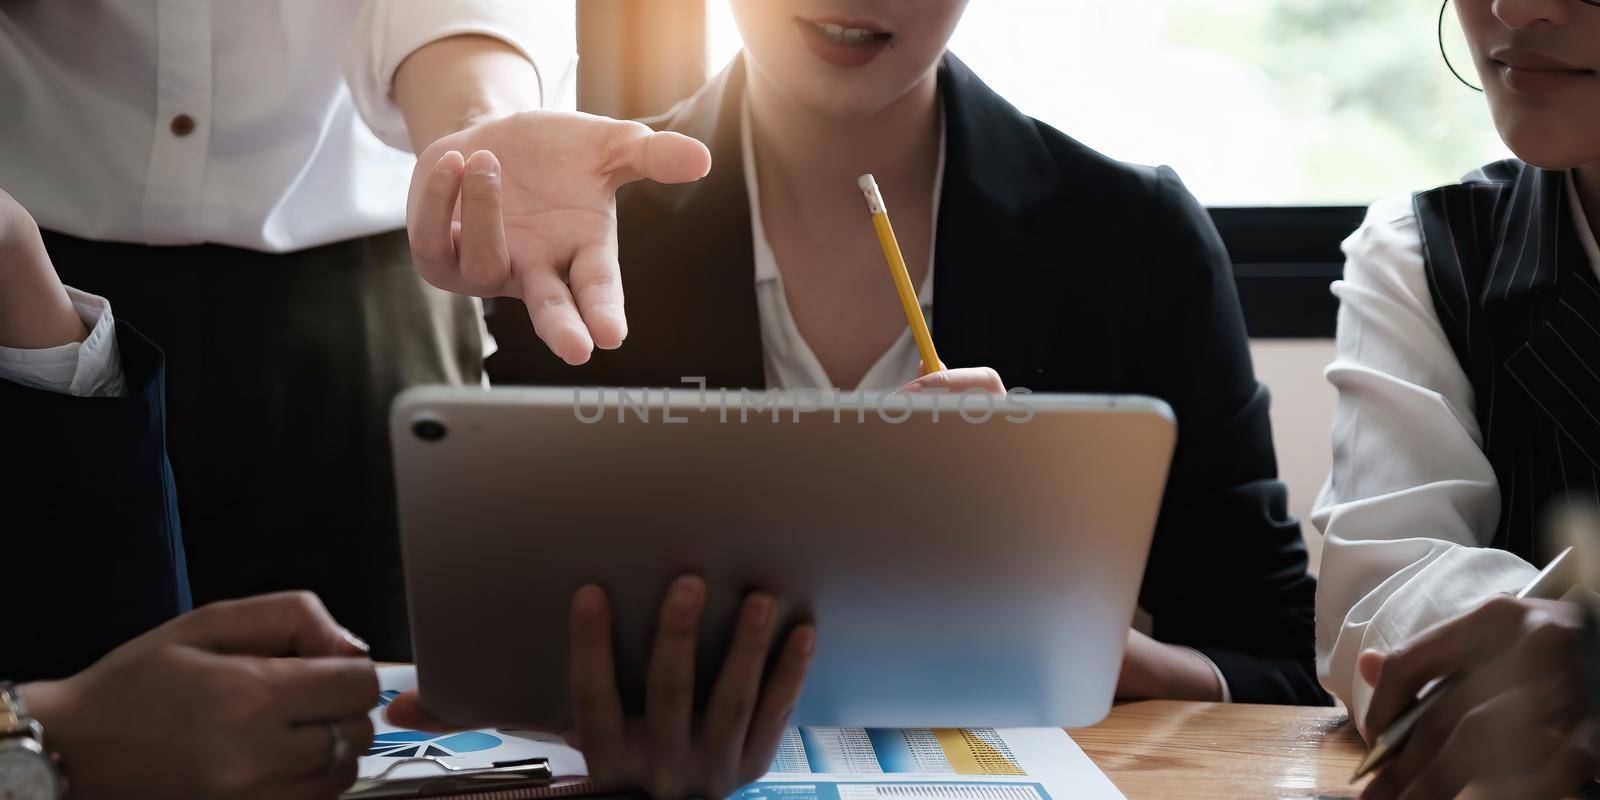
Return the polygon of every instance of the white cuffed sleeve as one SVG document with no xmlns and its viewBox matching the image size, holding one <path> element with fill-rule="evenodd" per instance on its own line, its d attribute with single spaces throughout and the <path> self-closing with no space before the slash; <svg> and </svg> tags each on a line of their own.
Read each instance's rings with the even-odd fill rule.
<svg viewBox="0 0 1600 800">
<path fill-rule="evenodd" d="M 574 0 L 365 0 L 358 16 L 345 57 L 345 75 L 355 105 L 370 128 L 385 143 L 408 152 L 412 149 L 403 116 L 390 95 L 394 75 L 406 57 L 429 43 L 452 36 L 481 35 L 500 39 L 521 52 L 535 65 L 544 109 L 572 110 L 576 105 L 576 10 Z"/>
<path fill-rule="evenodd" d="M 111 308 L 107 299 L 67 287 L 67 291 L 81 320 L 90 333 L 83 342 L 74 342 L 46 349 L 20 349 L 0 347 L 0 379 L 24 386 L 79 397 L 121 397 L 127 394 Z"/>
<path fill-rule="evenodd" d="M 1497 593 L 1517 591 L 1537 573 L 1532 566 L 1510 553 L 1490 547 L 1498 522 L 1500 495 L 1495 473 L 1482 450 L 1471 382 L 1462 369 L 1434 310 L 1412 200 L 1408 196 L 1373 205 L 1362 227 L 1345 242 L 1346 275 L 1332 286 L 1339 301 L 1337 358 L 1325 374 L 1339 391 L 1333 433 L 1333 471 L 1313 509 L 1312 521 L 1325 535 L 1317 601 L 1317 668 L 1322 685 L 1345 703 L 1362 734 L 1372 688 L 1357 674 L 1357 656 L 1366 649 L 1393 649 L 1428 627 L 1465 612 Z"/>
</svg>

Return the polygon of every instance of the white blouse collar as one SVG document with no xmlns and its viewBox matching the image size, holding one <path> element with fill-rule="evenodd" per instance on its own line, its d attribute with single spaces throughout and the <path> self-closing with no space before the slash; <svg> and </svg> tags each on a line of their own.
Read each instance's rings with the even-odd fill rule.
<svg viewBox="0 0 1600 800">
<path fill-rule="evenodd" d="M 1575 226 L 1588 258 L 1590 265 L 1600 277 L 1600 243 L 1597 243 L 1597 234 L 1592 227 L 1577 187 L 1574 170 L 1567 173 L 1568 190 L 1575 219 Z"/>
</svg>

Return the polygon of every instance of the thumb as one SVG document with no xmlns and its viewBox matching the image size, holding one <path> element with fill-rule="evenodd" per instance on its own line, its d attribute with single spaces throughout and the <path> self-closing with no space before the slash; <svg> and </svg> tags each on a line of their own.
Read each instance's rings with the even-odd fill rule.
<svg viewBox="0 0 1600 800">
<path fill-rule="evenodd" d="M 1363 680 L 1370 686 L 1376 687 L 1381 676 L 1382 668 L 1385 658 L 1385 654 L 1378 650 L 1368 650 L 1361 653 L 1358 658 L 1358 670 Z"/>
<path fill-rule="evenodd" d="M 613 182 L 617 186 L 643 178 L 669 184 L 693 182 L 705 177 L 711 168 L 711 155 L 707 147 L 699 141 L 683 134 L 667 131 L 656 132 L 641 123 L 629 122 L 623 131 L 612 167 Z"/>
<path fill-rule="evenodd" d="M 276 657 L 365 656 L 369 646 L 336 622 L 318 597 L 311 592 L 297 591 L 271 594 L 210 604 L 190 614 L 181 634 L 189 643 L 214 652 Z"/>
<path fill-rule="evenodd" d="M 461 727 L 449 725 L 436 720 L 422 708 L 419 691 L 414 689 L 402 693 L 391 700 L 384 710 L 385 717 L 389 723 L 398 727 L 416 730 L 441 733 L 465 730 Z"/>
<path fill-rule="evenodd" d="M 933 390 L 940 390 L 953 393 L 958 393 L 974 388 L 996 394 L 1004 394 L 1006 390 L 999 374 L 991 368 L 985 367 L 970 367 L 972 368 L 944 369 L 921 376 L 905 385 L 901 390 L 911 393 Z"/>
</svg>

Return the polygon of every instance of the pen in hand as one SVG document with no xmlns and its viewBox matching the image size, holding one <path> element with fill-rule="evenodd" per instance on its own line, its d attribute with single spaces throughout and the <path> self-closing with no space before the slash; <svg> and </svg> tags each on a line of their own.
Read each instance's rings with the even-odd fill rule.
<svg viewBox="0 0 1600 800">
<path fill-rule="evenodd" d="M 1442 701 L 1461 681 L 1462 675 L 1458 673 L 1439 680 L 1423 689 L 1416 700 L 1376 737 L 1368 754 L 1351 777 L 1351 782 L 1357 781 L 1391 759 L 1402 749 L 1423 716 Z M 1577 566 L 1572 547 L 1567 547 L 1546 565 L 1544 569 L 1516 595 L 1520 599 L 1559 599 L 1568 592 L 1577 580 Z"/>
</svg>

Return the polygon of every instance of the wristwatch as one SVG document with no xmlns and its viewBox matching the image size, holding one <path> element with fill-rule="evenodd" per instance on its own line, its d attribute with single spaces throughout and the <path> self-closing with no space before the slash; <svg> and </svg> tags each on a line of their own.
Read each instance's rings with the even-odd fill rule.
<svg viewBox="0 0 1600 800">
<path fill-rule="evenodd" d="M 22 800 L 60 800 L 63 795 L 63 781 L 54 759 L 43 747 L 43 729 L 40 723 L 30 717 L 23 699 L 16 686 L 10 682 L 0 682 L 0 797 Z"/>
</svg>

